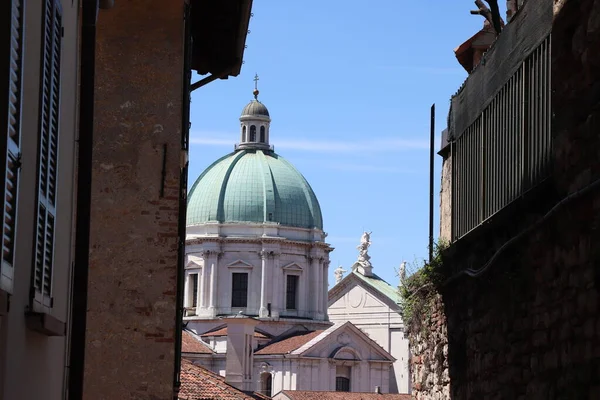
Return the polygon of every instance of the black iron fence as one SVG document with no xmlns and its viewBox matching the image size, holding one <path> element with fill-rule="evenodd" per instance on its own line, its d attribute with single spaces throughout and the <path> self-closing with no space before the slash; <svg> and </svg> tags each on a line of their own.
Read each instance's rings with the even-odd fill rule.
<svg viewBox="0 0 600 400">
<path fill-rule="evenodd" d="M 522 63 L 519 68 L 504 85 L 475 120 L 455 141 L 452 151 L 452 240 L 459 239 L 513 201 L 545 179 L 550 173 L 551 152 L 550 53 L 550 37 L 548 36 Z"/>
</svg>

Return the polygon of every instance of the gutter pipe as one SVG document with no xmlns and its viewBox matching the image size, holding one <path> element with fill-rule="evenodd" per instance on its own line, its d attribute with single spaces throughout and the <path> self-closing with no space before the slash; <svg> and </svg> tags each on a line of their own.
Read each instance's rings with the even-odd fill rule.
<svg viewBox="0 0 600 400">
<path fill-rule="evenodd" d="M 70 342 L 68 390 L 67 396 L 69 400 L 81 400 L 83 396 L 85 357 L 88 279 L 89 268 L 90 230 L 91 202 L 92 167 L 94 116 L 94 89 L 95 67 L 96 25 L 99 5 L 98 0 L 82 0 L 82 18 L 80 56 L 80 76 L 81 74 L 78 147 L 77 193 L 76 208 L 75 255 L 73 273 L 73 286 L 72 290 Z"/>
<path fill-rule="evenodd" d="M 189 142 L 191 87 L 191 66 L 192 44 L 190 11 L 191 5 L 186 2 L 184 12 L 184 39 L 182 105 L 182 109 L 180 153 L 180 174 L 178 230 L 178 248 L 177 271 L 176 304 L 175 326 L 174 339 L 175 353 L 173 383 L 173 400 L 178 400 L 181 385 L 180 372 L 181 366 L 182 344 L 184 307 L 185 259 L 185 250 L 187 203 L 188 165 Z"/>
</svg>

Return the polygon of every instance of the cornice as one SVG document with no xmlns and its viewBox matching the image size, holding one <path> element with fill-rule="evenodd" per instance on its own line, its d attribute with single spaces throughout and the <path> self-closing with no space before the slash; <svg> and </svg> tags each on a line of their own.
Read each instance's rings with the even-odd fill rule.
<svg viewBox="0 0 600 400">
<path fill-rule="evenodd" d="M 322 249 L 328 253 L 334 250 L 329 243 L 317 241 L 315 242 L 310 242 L 294 240 L 284 238 L 246 237 L 199 237 L 201 238 L 186 239 L 185 246 L 194 245 L 199 245 L 207 243 L 242 243 L 265 244 L 289 244 L 309 248 L 316 247 Z"/>
</svg>

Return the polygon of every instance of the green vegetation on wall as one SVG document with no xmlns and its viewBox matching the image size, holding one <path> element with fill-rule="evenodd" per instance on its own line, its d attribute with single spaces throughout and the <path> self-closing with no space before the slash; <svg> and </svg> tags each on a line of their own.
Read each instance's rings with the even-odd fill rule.
<svg viewBox="0 0 600 400">
<path fill-rule="evenodd" d="M 434 245 L 434 252 L 432 261 L 419 268 L 415 273 L 404 279 L 399 288 L 402 303 L 401 303 L 403 319 L 408 331 L 418 331 L 431 317 L 431 311 L 433 302 L 439 294 L 438 290 L 445 278 L 442 272 L 442 258 L 441 254 L 449 245 L 445 242 L 440 241 Z"/>
</svg>

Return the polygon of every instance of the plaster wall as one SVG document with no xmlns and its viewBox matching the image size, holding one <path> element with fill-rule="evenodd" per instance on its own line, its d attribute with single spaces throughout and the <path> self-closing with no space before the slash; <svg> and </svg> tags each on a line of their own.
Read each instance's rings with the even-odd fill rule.
<svg viewBox="0 0 600 400">
<path fill-rule="evenodd" d="M 26 325 L 25 312 L 31 309 L 49 314 L 63 323 L 68 323 L 71 292 L 72 233 L 75 179 L 75 145 L 77 136 L 79 60 L 78 48 L 79 34 L 78 26 L 79 4 L 62 0 L 62 21 L 65 33 L 62 39 L 61 57 L 60 94 L 57 185 L 54 256 L 52 286 L 53 305 L 48 308 L 30 300 L 32 267 L 34 259 L 35 223 L 37 205 L 36 198 L 38 187 L 37 177 L 40 113 L 40 96 L 41 50 L 43 3 L 29 1 L 24 9 L 23 66 L 22 82 L 21 161 L 15 244 L 15 256 L 12 293 L 8 302 L 7 292 L 0 291 L 0 399 L 39 399 L 58 400 L 64 398 L 63 387 L 67 370 L 66 361 L 66 350 L 67 336 L 48 336 L 29 329 Z"/>
</svg>

